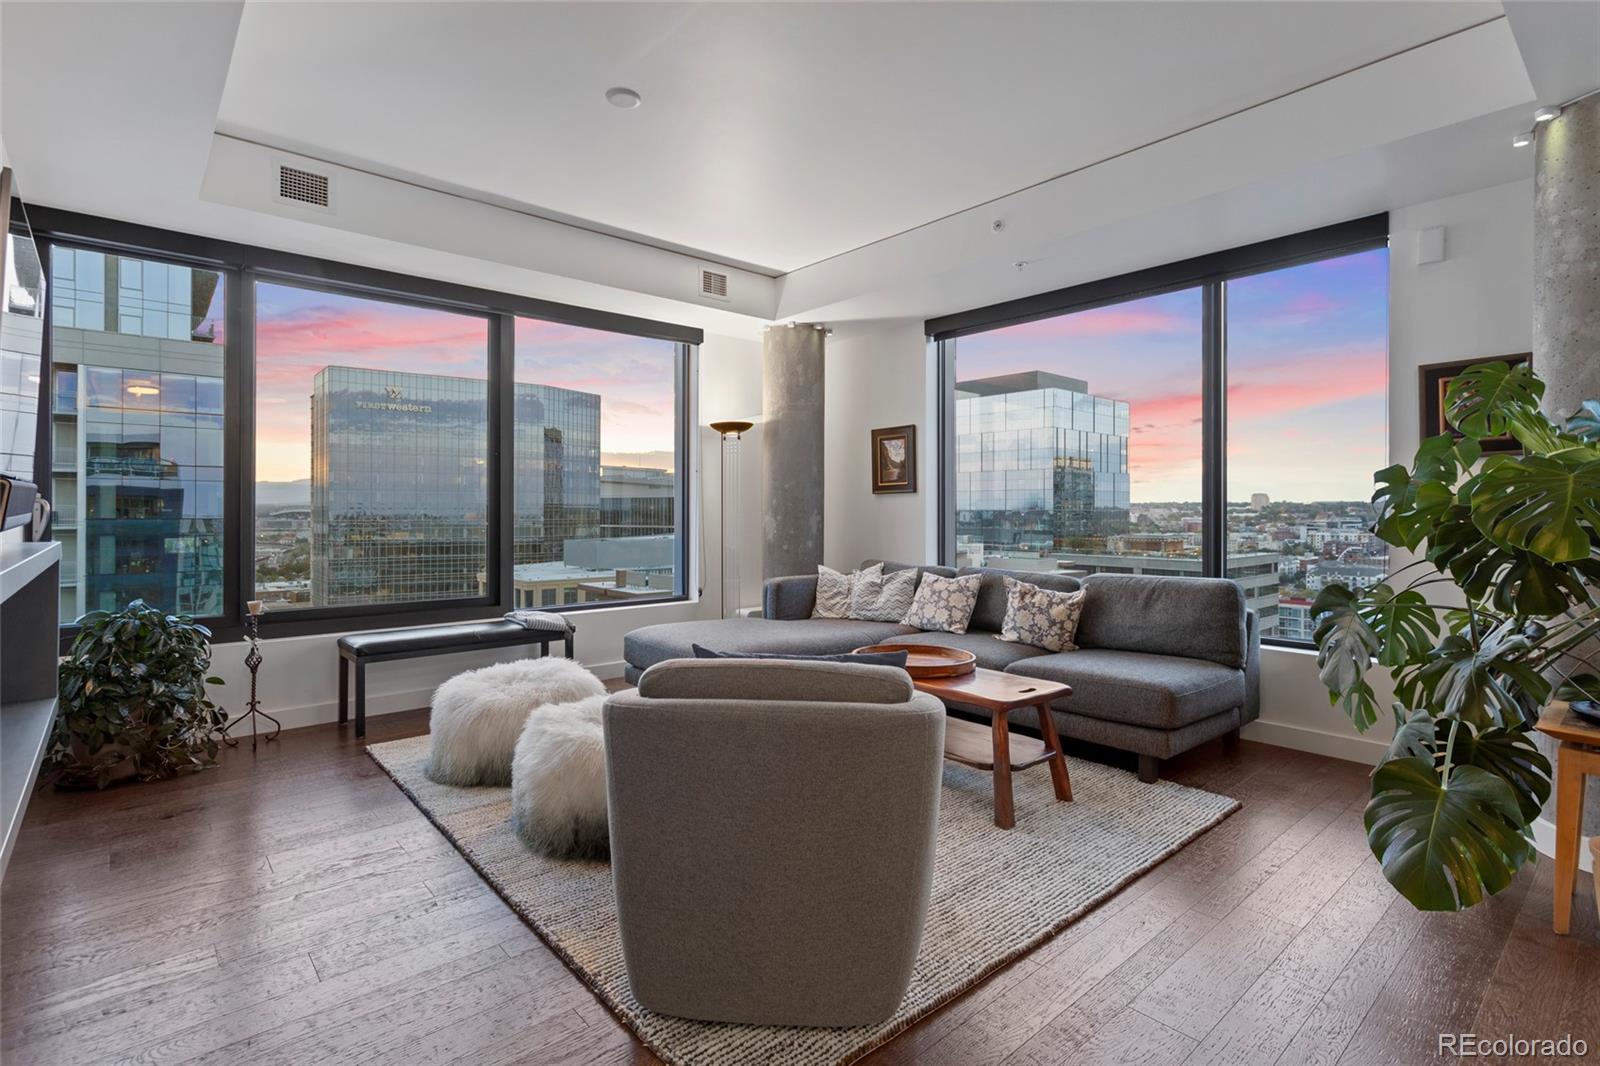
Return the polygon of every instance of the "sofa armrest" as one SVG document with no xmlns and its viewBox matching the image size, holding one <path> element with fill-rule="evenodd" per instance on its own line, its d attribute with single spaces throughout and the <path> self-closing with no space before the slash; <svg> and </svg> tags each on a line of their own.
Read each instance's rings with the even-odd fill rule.
<svg viewBox="0 0 1600 1066">
<path fill-rule="evenodd" d="M 768 619 L 787 620 L 811 618 L 815 605 L 817 581 L 816 574 L 768 579 L 763 587 L 763 617 Z"/>
<path fill-rule="evenodd" d="M 1246 683 L 1245 702 L 1241 710 L 1241 724 L 1255 720 L 1259 717 L 1260 703 L 1260 644 L 1259 621 L 1255 611 L 1249 609 L 1246 613 L 1247 656 L 1245 665 Z"/>
</svg>

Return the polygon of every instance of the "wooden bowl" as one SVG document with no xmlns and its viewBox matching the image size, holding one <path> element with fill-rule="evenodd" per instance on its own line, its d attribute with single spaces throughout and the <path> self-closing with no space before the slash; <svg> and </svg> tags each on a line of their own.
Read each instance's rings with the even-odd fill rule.
<svg viewBox="0 0 1600 1066">
<path fill-rule="evenodd" d="M 913 678 L 922 679 L 953 677 L 972 673 L 976 667 L 975 655 L 969 651 L 932 645 L 887 642 L 854 649 L 857 654 L 898 652 L 903 650 L 909 654 L 905 669 Z"/>
</svg>

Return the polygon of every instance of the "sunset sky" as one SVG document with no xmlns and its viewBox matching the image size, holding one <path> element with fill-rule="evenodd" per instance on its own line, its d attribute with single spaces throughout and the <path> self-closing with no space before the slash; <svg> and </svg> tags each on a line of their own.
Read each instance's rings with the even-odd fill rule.
<svg viewBox="0 0 1600 1066">
<path fill-rule="evenodd" d="M 1237 280 L 1228 284 L 1229 499 L 1242 501 L 1255 491 L 1291 501 L 1369 498 L 1372 473 L 1387 464 L 1387 250 L 1380 249 Z M 956 342 L 958 381 L 1036 369 L 1086 380 L 1092 393 L 1130 402 L 1131 501 L 1198 501 L 1201 481 L 1200 292 L 1192 289 L 961 338 Z"/>
<path fill-rule="evenodd" d="M 256 477 L 261 481 L 290 481 L 310 475 L 309 398 L 315 373 L 330 365 L 486 379 L 488 320 L 472 316 L 261 282 L 257 289 L 256 380 L 257 403 Z M 644 339 L 526 319 L 517 320 L 515 380 L 594 392 L 601 395 L 602 460 L 631 463 L 642 453 L 666 452 L 668 466 L 673 442 L 675 345 L 668 341 Z"/>
</svg>

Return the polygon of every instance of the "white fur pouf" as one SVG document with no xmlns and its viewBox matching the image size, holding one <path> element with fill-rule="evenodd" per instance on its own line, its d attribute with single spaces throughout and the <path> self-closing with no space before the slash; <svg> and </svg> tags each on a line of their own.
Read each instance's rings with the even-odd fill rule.
<svg viewBox="0 0 1600 1066">
<path fill-rule="evenodd" d="M 570 703 L 548 706 L 529 717 L 515 750 L 512 769 L 512 822 L 519 835 L 535 851 L 561 858 L 605 859 L 609 854 L 606 778 L 602 712 L 606 697 L 598 694 Z"/>
<path fill-rule="evenodd" d="M 444 682 L 435 693 L 430 714 L 430 758 L 426 775 L 437 783 L 458 786 L 509 785 L 513 752 L 529 714 L 544 705 L 566 703 L 605 692 L 603 683 L 574 659 L 551 657 L 500 663 L 460 674 Z"/>
</svg>

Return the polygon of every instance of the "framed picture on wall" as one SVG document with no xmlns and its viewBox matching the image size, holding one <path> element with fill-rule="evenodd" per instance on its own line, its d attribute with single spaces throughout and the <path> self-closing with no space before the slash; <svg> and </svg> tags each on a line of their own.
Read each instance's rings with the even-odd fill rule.
<svg viewBox="0 0 1600 1066">
<path fill-rule="evenodd" d="M 1514 366 L 1531 363 L 1531 353 L 1518 353 L 1499 357 L 1485 357 L 1424 365 L 1419 368 L 1420 430 L 1422 439 L 1445 433 L 1457 438 L 1463 436 L 1446 421 L 1445 397 L 1451 382 L 1463 372 L 1473 366 L 1488 362 L 1501 362 Z M 1484 452 L 1515 452 L 1521 450 L 1521 445 L 1512 437 L 1508 435 L 1481 442 Z"/>
<path fill-rule="evenodd" d="M 915 425 L 898 426 L 871 430 L 872 492 L 876 494 L 891 493 L 916 493 Z"/>
</svg>

